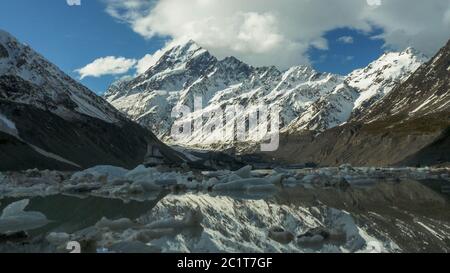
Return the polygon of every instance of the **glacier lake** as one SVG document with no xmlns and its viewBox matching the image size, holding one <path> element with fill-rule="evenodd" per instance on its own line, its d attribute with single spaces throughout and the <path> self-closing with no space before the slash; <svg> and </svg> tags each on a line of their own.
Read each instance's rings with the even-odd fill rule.
<svg viewBox="0 0 450 273">
<path fill-rule="evenodd" d="M 199 253 L 217 252 L 276 253 L 323 252 L 450 252 L 450 229 L 449 182 L 443 174 L 437 176 L 428 175 L 413 179 L 404 176 L 383 178 L 360 178 L 353 181 L 348 177 L 346 182 L 326 183 L 300 183 L 288 178 L 274 191 L 261 188 L 243 190 L 229 189 L 218 192 L 208 190 L 176 189 L 115 195 L 96 187 L 88 188 L 88 192 L 50 192 L 27 196 L 26 191 L 4 194 L 0 201 L 0 211 L 8 207 L 21 207 L 16 215 L 9 213 L 18 219 L 26 218 L 27 212 L 39 212 L 47 218 L 48 222 L 37 228 L 25 231 L 14 230 L 0 235 L 0 252 L 70 252 L 69 243 L 78 243 L 82 252 L 113 253 L 117 252 L 142 253 L 168 252 Z M 312 178 L 305 175 L 302 182 Z"/>
</svg>

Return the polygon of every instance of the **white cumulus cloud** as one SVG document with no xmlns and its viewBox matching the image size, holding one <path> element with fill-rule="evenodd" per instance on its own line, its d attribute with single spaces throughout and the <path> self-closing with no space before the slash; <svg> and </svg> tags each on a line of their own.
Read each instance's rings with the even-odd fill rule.
<svg viewBox="0 0 450 273">
<path fill-rule="evenodd" d="M 129 59 L 122 57 L 107 56 L 109 57 L 104 57 L 96 59 L 91 63 L 82 68 L 75 70 L 80 76 L 80 79 L 83 79 L 87 77 L 100 77 L 106 75 L 118 75 L 126 73 L 137 64 L 137 60 L 133 59 Z"/>
<path fill-rule="evenodd" d="M 351 44 L 354 43 L 354 38 L 350 36 L 343 36 L 341 37 L 340 37 L 336 40 L 339 42 L 347 44 Z"/>
<path fill-rule="evenodd" d="M 413 46 L 427 54 L 432 54 L 450 38 L 450 0 L 435 0 L 431 1 L 415 0 L 372 0 L 368 1 L 358 0 L 244 0 L 103 0 L 107 5 L 106 11 L 112 16 L 130 25 L 133 30 L 148 39 L 155 36 L 168 37 L 174 42 L 192 39 L 219 57 L 233 55 L 255 65 L 277 65 L 282 68 L 308 62 L 307 50 L 312 47 L 326 50 L 329 45 L 324 37 L 325 33 L 334 29 L 346 27 L 368 33 L 375 28 L 380 28 L 384 31 L 378 38 L 383 39 L 388 47 L 400 50 L 408 46 Z M 141 65 L 154 62 L 150 54 L 142 61 Z"/>
</svg>

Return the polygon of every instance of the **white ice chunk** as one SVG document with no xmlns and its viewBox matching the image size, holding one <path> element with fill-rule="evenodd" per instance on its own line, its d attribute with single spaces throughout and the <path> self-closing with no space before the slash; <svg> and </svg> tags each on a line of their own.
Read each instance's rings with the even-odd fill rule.
<svg viewBox="0 0 450 273">
<path fill-rule="evenodd" d="M 100 220 L 100 221 L 95 224 L 96 228 L 101 229 L 107 229 L 113 231 L 122 231 L 136 226 L 135 222 L 134 224 L 130 219 L 125 218 L 114 220 L 110 220 L 104 217 Z"/>
<path fill-rule="evenodd" d="M 247 179 L 245 178 L 250 178 L 251 176 L 252 166 L 246 166 L 236 171 L 235 172 L 236 175 L 242 178 Z"/>
<path fill-rule="evenodd" d="M 283 174 L 275 174 L 277 175 L 273 175 L 266 178 L 267 179 L 269 183 L 274 184 L 279 184 L 281 183 L 283 178 Z"/>
<path fill-rule="evenodd" d="M 25 199 L 25 200 L 18 201 L 13 203 L 9 205 L 4 209 L 2 214 L 0 218 L 4 218 L 12 216 L 14 216 L 23 212 L 25 208 L 29 205 L 29 199 Z"/>
<path fill-rule="evenodd" d="M 231 182 L 219 184 L 214 186 L 213 189 L 215 191 L 238 191 L 242 190 L 243 191 L 247 190 L 251 187 L 260 186 L 264 186 L 271 185 L 271 184 L 268 180 L 261 178 L 251 178 L 247 179 L 243 179 Z"/>
<path fill-rule="evenodd" d="M 133 170 L 129 172 L 125 175 L 125 178 L 132 181 L 152 181 L 153 179 L 154 174 L 156 171 L 155 169 L 151 168 L 147 168 L 143 165 L 140 165 Z"/>
<path fill-rule="evenodd" d="M 65 244 L 70 241 L 70 235 L 66 233 L 59 233 L 51 232 L 46 238 L 49 243 L 55 246 L 60 246 Z"/>
<path fill-rule="evenodd" d="M 132 193 L 141 193 L 158 191 L 162 190 L 162 187 L 155 184 L 150 181 L 147 181 L 143 180 L 141 181 L 137 181 L 133 183 L 130 187 L 131 194 Z"/>
<path fill-rule="evenodd" d="M 72 175 L 71 180 L 77 180 L 81 179 L 87 175 L 91 175 L 97 180 L 101 177 L 106 177 L 108 182 L 111 183 L 116 180 L 120 180 L 125 178 L 125 176 L 129 171 L 129 170 L 119 167 L 105 165 L 103 166 L 96 166 L 92 168 L 82 171 L 76 173 Z"/>
<path fill-rule="evenodd" d="M 0 234 L 11 233 L 36 229 L 44 226 L 49 223 L 47 217 L 43 214 L 39 212 L 27 212 L 23 210 L 29 205 L 29 199 L 25 199 L 11 204 L 4 209 L 1 217 L 0 218 Z"/>
</svg>

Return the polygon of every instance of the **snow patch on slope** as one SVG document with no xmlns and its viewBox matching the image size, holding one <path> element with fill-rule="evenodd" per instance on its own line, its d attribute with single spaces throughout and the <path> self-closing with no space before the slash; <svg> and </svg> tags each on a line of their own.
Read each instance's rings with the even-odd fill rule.
<svg viewBox="0 0 450 273">
<path fill-rule="evenodd" d="M 118 115 L 117 111 L 101 98 L 85 87 L 72 79 L 58 68 L 28 46 L 21 43 L 15 38 L 7 32 L 0 30 L 0 45 L 6 53 L 4 58 L 0 58 L 0 78 L 9 76 L 18 77 L 34 86 L 39 88 L 38 95 L 31 92 L 22 94 L 18 97 L 8 96 L 8 92 L 5 99 L 21 103 L 30 104 L 43 109 L 50 110 L 64 118 L 68 116 L 60 114 L 63 113 L 75 112 L 83 114 L 100 119 L 109 123 L 113 123 L 118 121 Z M 70 103 L 63 100 L 70 99 Z M 75 109 L 71 108 L 73 104 Z M 73 113 L 72 117 L 77 115 Z"/>
<path fill-rule="evenodd" d="M 17 129 L 14 122 L 13 122 L 7 118 L 7 117 L 0 113 L 0 131 L 4 131 L 2 132 L 17 134 Z"/>
<path fill-rule="evenodd" d="M 27 142 L 20 138 L 19 133 L 15 125 L 16 124 L 7 118 L 7 117 L 0 113 L 0 131 L 6 133 L 15 137 L 19 140 L 25 143 L 31 147 L 34 150 L 40 154 L 48 158 L 49 158 L 68 164 L 76 167 L 81 168 L 81 166 L 62 157 L 52 153 L 46 151 L 38 147 Z"/>
<path fill-rule="evenodd" d="M 74 166 L 78 168 L 81 168 L 81 166 L 77 164 L 62 157 L 52 153 L 44 150 L 34 145 L 27 143 L 27 144 L 37 152 L 42 155 L 48 158 L 50 158 L 60 162 L 66 163 L 66 164 Z"/>
<path fill-rule="evenodd" d="M 412 48 L 409 48 L 402 52 L 389 52 L 384 54 L 378 59 L 367 66 L 366 68 L 357 70 L 353 72 L 347 77 L 346 81 L 348 85 L 357 89 L 360 90 L 360 96 L 355 100 L 354 109 L 356 110 L 360 108 L 368 108 L 364 104 L 375 98 L 376 99 L 387 95 L 394 87 L 408 79 L 410 75 L 420 67 L 429 58 L 421 54 Z"/>
</svg>

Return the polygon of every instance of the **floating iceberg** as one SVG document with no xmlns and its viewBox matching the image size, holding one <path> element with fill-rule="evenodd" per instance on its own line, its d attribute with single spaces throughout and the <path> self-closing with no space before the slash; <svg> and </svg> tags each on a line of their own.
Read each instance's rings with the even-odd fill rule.
<svg viewBox="0 0 450 273">
<path fill-rule="evenodd" d="M 261 190 L 265 191 L 272 190 L 276 190 L 276 186 L 271 183 L 268 179 L 260 178 L 250 178 L 248 179 L 243 179 L 225 183 L 215 185 L 213 188 L 214 191 L 246 191 L 251 190 L 256 191 Z"/>
<path fill-rule="evenodd" d="M 99 180 L 103 177 L 107 178 L 107 182 L 111 183 L 116 180 L 120 180 L 125 178 L 125 175 L 130 171 L 128 170 L 120 167 L 110 166 L 104 165 L 106 166 L 98 166 L 82 171 L 76 173 L 72 175 L 71 180 L 75 181 L 84 179 L 87 176 L 91 176 L 95 180 Z"/>
<path fill-rule="evenodd" d="M 5 234 L 31 230 L 39 228 L 46 225 L 50 222 L 45 215 L 39 212 L 29 212 L 24 210 L 29 204 L 29 199 L 25 199 L 11 204 L 4 209 L 2 214 L 0 218 L 0 234 Z"/>
</svg>

